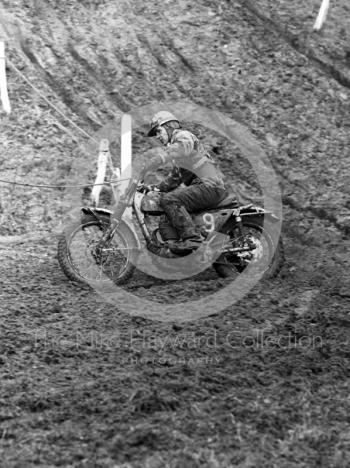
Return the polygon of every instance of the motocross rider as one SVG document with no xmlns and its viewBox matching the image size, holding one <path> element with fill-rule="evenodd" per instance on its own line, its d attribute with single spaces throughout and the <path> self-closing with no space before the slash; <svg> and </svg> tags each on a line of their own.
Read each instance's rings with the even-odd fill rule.
<svg viewBox="0 0 350 468">
<path fill-rule="evenodd" d="M 169 246 L 180 251 L 194 250 L 199 247 L 202 239 L 189 213 L 195 211 L 213 207 L 220 203 L 228 194 L 223 181 L 222 174 L 215 166 L 211 157 L 202 144 L 194 134 L 187 130 L 181 129 L 179 120 L 171 113 L 167 111 L 160 111 L 155 114 L 151 121 L 148 136 L 155 137 L 166 148 L 163 153 L 152 158 L 147 165 L 147 170 L 156 168 L 161 164 L 172 163 L 173 167 L 168 177 L 159 184 L 145 187 L 147 191 L 156 189 L 161 192 L 159 203 L 166 215 L 160 222 L 160 232 L 164 240 L 168 241 Z"/>
</svg>

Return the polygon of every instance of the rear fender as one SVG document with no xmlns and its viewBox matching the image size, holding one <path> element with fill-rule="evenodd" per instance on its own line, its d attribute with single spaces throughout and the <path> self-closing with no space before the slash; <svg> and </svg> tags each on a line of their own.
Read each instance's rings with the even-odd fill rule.
<svg viewBox="0 0 350 468">
<path fill-rule="evenodd" d="M 262 223 L 265 218 L 273 223 L 278 223 L 279 219 L 276 215 L 271 212 L 259 207 L 249 204 L 251 205 L 247 205 L 240 207 L 240 216 L 245 219 L 253 218 L 257 220 L 261 223 Z"/>
</svg>

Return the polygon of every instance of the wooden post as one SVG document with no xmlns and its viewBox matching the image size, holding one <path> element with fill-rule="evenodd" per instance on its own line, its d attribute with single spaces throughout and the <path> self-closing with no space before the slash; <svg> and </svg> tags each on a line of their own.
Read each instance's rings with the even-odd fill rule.
<svg viewBox="0 0 350 468">
<path fill-rule="evenodd" d="M 328 11 L 330 4 L 330 0 L 322 0 L 322 3 L 316 20 L 313 28 L 315 32 L 316 31 L 319 31 L 322 27 L 324 23 L 326 20 Z"/>
<path fill-rule="evenodd" d="M 6 74 L 5 51 L 5 42 L 0 40 L 0 90 L 2 105 L 5 112 L 9 114 L 11 112 L 11 108 L 8 95 L 7 83 Z"/>
<path fill-rule="evenodd" d="M 109 156 L 110 156 L 109 151 L 109 141 L 106 139 L 102 139 L 100 143 L 98 159 L 97 175 L 95 180 L 95 184 L 102 184 L 105 180 L 107 164 Z M 99 197 L 102 189 L 102 185 L 94 185 L 91 194 L 91 200 L 97 207 L 99 203 Z"/>
</svg>

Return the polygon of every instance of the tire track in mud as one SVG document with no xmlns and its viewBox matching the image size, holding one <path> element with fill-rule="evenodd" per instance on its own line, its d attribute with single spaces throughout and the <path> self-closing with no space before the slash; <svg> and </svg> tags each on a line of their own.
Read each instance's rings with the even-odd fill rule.
<svg viewBox="0 0 350 468">
<path fill-rule="evenodd" d="M 281 38 L 291 46 L 295 50 L 302 55 L 306 57 L 318 68 L 324 73 L 335 80 L 344 87 L 350 89 L 350 72 L 341 70 L 329 57 L 327 62 L 325 59 L 318 55 L 314 49 L 308 46 L 307 42 L 308 33 L 305 33 L 304 37 L 295 34 L 290 31 L 285 24 L 282 24 L 280 18 L 278 22 L 273 20 L 270 16 L 266 15 L 252 0 L 244 0 L 239 2 L 243 8 L 247 9 L 250 12 L 256 17 L 260 19 L 265 29 L 270 33 L 271 32 Z"/>
<path fill-rule="evenodd" d="M 45 76 L 44 80 L 45 82 L 59 98 L 64 104 L 64 105 L 83 120 L 88 120 L 90 124 L 93 128 L 97 129 L 96 125 L 96 121 L 89 116 L 84 110 L 79 103 L 77 103 L 74 97 L 74 93 L 63 83 L 58 79 L 57 79 L 48 71 L 43 67 L 39 60 L 36 56 L 35 52 L 28 47 L 25 43 L 22 43 L 22 50 L 26 56 L 32 63 L 36 71 L 37 75 L 39 71 Z"/>
<path fill-rule="evenodd" d="M 114 103 L 118 112 L 127 112 L 130 108 L 132 104 L 119 94 L 116 92 L 115 87 L 111 85 L 111 79 L 100 71 L 104 69 L 103 64 L 100 68 L 95 65 L 91 65 L 87 59 L 71 44 L 68 49 L 68 50 L 74 60 L 79 63 L 86 73 L 86 76 L 95 78 L 94 80 L 90 80 L 92 88 L 98 84 L 100 93 L 101 90 L 108 97 L 108 101 Z M 121 54 L 118 54 L 118 58 L 123 65 L 130 66 L 125 60 L 122 60 Z M 136 75 L 138 70 L 132 69 Z M 96 59 L 95 64 L 99 59 L 96 55 Z"/>
</svg>

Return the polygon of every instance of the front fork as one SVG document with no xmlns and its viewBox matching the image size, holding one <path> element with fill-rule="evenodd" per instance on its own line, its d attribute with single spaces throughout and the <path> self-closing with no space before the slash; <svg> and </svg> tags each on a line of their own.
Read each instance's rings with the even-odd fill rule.
<svg viewBox="0 0 350 468">
<path fill-rule="evenodd" d="M 113 214 L 113 218 L 111 218 L 110 224 L 95 247 L 95 255 L 101 255 L 104 251 L 110 247 L 113 238 L 118 228 L 123 215 L 126 209 L 130 205 L 123 199 L 118 202 L 118 204 Z"/>
</svg>

